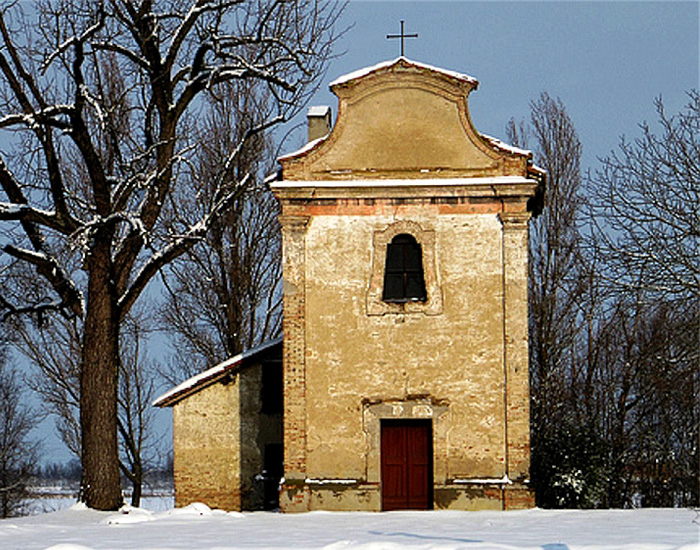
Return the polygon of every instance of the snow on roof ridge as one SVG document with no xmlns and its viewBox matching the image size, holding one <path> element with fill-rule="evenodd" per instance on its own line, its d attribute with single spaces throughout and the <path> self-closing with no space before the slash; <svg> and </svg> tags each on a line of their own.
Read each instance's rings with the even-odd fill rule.
<svg viewBox="0 0 700 550">
<path fill-rule="evenodd" d="M 495 146 L 501 149 L 509 151 L 513 153 L 528 156 L 532 155 L 532 151 L 514 146 L 506 143 L 499 139 L 489 135 L 481 133 L 480 135 L 485 139 Z"/>
<path fill-rule="evenodd" d="M 374 72 L 394 65 L 402 61 L 406 62 L 417 67 L 433 71 L 470 83 L 478 84 L 478 80 L 470 75 L 437 67 L 424 63 L 411 60 L 403 56 L 392 60 L 381 62 L 375 65 L 357 70 L 337 78 L 328 85 L 332 88 L 337 85 L 343 84 L 362 77 Z"/>
<path fill-rule="evenodd" d="M 299 149 L 290 153 L 285 154 L 278 157 L 278 161 L 285 160 L 304 154 L 312 149 L 321 142 L 326 140 L 329 136 L 331 132 L 321 137 L 311 141 L 307 143 Z"/>
<path fill-rule="evenodd" d="M 308 116 L 325 116 L 331 109 L 331 107 L 327 105 L 313 105 L 308 108 L 307 113 Z"/>
<path fill-rule="evenodd" d="M 151 406 L 160 406 L 173 397 L 189 389 L 206 380 L 213 378 L 246 359 L 251 356 L 266 350 L 282 342 L 283 337 L 279 337 L 263 343 L 258 346 L 254 347 L 224 361 L 215 366 L 184 381 L 182 383 L 167 391 L 153 401 Z"/>
</svg>

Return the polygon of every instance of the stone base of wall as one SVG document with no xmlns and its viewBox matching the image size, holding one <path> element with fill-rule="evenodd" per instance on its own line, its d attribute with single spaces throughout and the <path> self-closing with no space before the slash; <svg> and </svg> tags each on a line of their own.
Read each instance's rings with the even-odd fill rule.
<svg viewBox="0 0 700 550">
<path fill-rule="evenodd" d="M 535 507 L 535 494 L 533 490 L 523 485 L 515 484 L 505 489 L 504 510 L 510 510 L 529 509 Z"/>
<path fill-rule="evenodd" d="M 241 497 L 240 492 L 228 487 L 210 487 L 190 483 L 186 485 L 175 479 L 175 507 L 184 507 L 196 502 L 201 502 L 213 509 L 220 509 L 228 511 L 241 511 Z"/>
<path fill-rule="evenodd" d="M 379 484 L 363 483 L 345 483 L 329 480 L 308 483 L 304 481 L 285 483 L 280 494 L 280 507 L 283 512 L 301 512 L 317 510 L 334 511 L 381 511 L 381 490 Z M 527 509 L 535 507 L 534 492 L 525 485 L 517 484 L 505 486 L 482 484 L 451 484 L 449 485 L 435 485 L 434 490 L 434 509 L 464 510 L 466 511 Z"/>
<path fill-rule="evenodd" d="M 435 509 L 476 511 L 489 510 L 503 510 L 503 498 L 502 489 L 497 486 L 487 486 L 481 485 L 465 486 L 464 484 L 456 485 L 448 484 L 450 485 L 436 486 L 434 490 L 434 502 Z"/>
<path fill-rule="evenodd" d="M 305 512 L 311 510 L 309 503 L 310 499 L 309 488 L 303 480 L 291 480 L 287 479 L 281 486 L 279 498 L 279 503 L 281 511 L 288 513 L 294 513 Z"/>
<path fill-rule="evenodd" d="M 312 485 L 310 489 L 310 505 L 312 510 L 343 511 L 379 511 L 381 508 L 381 495 L 378 487 L 374 484 L 357 484 L 347 485 L 330 483 L 321 485 Z"/>
</svg>

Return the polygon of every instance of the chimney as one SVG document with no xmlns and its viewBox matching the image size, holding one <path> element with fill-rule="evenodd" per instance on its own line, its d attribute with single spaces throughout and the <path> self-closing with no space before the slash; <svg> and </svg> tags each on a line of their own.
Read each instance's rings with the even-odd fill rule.
<svg viewBox="0 0 700 550">
<path fill-rule="evenodd" d="M 328 106 L 313 106 L 308 109 L 307 115 L 308 123 L 308 142 L 310 142 L 327 135 L 331 129 L 331 108 Z"/>
</svg>

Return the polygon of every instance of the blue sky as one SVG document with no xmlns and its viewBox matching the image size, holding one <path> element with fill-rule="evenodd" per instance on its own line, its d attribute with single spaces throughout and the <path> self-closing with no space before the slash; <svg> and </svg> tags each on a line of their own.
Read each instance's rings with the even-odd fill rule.
<svg viewBox="0 0 700 550">
<path fill-rule="evenodd" d="M 332 62 L 327 76 L 311 104 L 330 104 L 336 114 L 336 98 L 328 90 L 327 83 L 347 72 L 399 57 L 399 40 L 386 40 L 386 34 L 399 32 L 399 20 L 405 20 L 406 32 L 419 33 L 418 39 L 406 39 L 406 56 L 410 59 L 469 74 L 479 80 L 479 88 L 470 95 L 470 111 L 474 125 L 480 132 L 504 138 L 506 125 L 511 116 L 518 120 L 529 115 L 529 103 L 545 91 L 562 99 L 577 129 L 584 148 L 584 167 L 595 167 L 596 157 L 607 154 L 619 141 L 620 135 L 635 136 L 638 122 L 654 119 L 653 99 L 662 95 L 669 113 L 678 111 L 686 102 L 685 92 L 698 87 L 699 43 L 699 2 L 658 2 L 483 1 L 419 2 L 351 0 L 340 24 L 352 27 L 338 45 L 337 51 L 346 53 Z"/>
</svg>

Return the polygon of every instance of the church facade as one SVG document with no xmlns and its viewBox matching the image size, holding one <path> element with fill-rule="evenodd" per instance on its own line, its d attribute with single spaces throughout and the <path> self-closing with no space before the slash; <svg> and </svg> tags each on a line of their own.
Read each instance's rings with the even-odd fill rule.
<svg viewBox="0 0 700 550">
<path fill-rule="evenodd" d="M 278 503 L 283 511 L 430 509 L 518 509 L 535 505 L 529 486 L 529 416 L 527 270 L 528 220 L 541 210 L 545 174 L 532 163 L 532 154 L 476 132 L 470 120 L 467 96 L 479 83 L 470 77 L 401 58 L 339 78 L 330 87 L 339 98 L 338 117 L 331 131 L 328 110 L 310 110 L 310 143 L 299 151 L 280 158 L 282 176 L 271 186 L 282 206 L 284 312 L 282 437 L 284 462 Z M 178 453 L 175 458 L 177 491 Z"/>
</svg>

